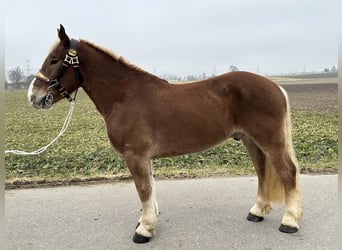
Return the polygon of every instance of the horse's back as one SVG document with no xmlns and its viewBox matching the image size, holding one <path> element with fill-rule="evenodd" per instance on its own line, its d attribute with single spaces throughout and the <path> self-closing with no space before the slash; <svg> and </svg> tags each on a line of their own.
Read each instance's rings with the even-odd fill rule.
<svg viewBox="0 0 342 250">
<path fill-rule="evenodd" d="M 280 113 L 285 113 L 287 106 L 287 101 L 283 91 L 280 86 L 269 79 L 253 73 L 241 71 L 234 72 L 231 72 L 207 79 L 189 84 L 188 89 L 190 90 L 186 90 L 186 85 L 178 87 L 181 89 L 184 88 L 184 94 L 190 102 L 194 100 L 192 99 L 198 97 L 203 105 L 208 104 L 205 99 L 209 97 L 216 100 L 216 105 L 219 103 L 230 109 L 230 114 L 235 113 L 243 113 L 246 115 L 252 112 L 265 113 L 275 116 Z"/>
</svg>

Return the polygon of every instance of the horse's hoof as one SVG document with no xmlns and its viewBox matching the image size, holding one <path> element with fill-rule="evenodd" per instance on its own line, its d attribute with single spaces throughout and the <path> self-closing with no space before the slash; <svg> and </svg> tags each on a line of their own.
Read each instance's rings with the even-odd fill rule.
<svg viewBox="0 0 342 250">
<path fill-rule="evenodd" d="M 133 242 L 136 243 L 141 244 L 149 242 L 151 237 L 147 237 L 139 234 L 137 233 L 135 233 L 133 237 Z"/>
<path fill-rule="evenodd" d="M 252 214 L 253 213 L 249 213 L 247 217 L 248 222 L 249 221 L 256 222 L 260 222 L 264 220 L 264 217 L 257 216 Z"/>
<path fill-rule="evenodd" d="M 281 224 L 280 228 L 279 226 L 279 231 L 283 232 L 284 233 L 295 233 L 299 230 L 297 229 L 299 228 L 293 227 L 286 225 Z"/>
</svg>

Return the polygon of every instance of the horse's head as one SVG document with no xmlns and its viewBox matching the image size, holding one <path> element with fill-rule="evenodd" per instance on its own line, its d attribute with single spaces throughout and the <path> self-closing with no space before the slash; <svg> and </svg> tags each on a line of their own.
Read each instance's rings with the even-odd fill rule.
<svg viewBox="0 0 342 250">
<path fill-rule="evenodd" d="M 31 83 L 28 90 L 28 97 L 31 104 L 37 108 L 49 108 L 53 104 L 66 97 L 70 101 L 74 100 L 69 95 L 78 88 L 82 82 L 82 78 L 79 72 L 79 66 L 77 52 L 77 45 L 78 41 L 73 39 L 70 40 L 65 31 L 64 27 L 61 24 L 58 30 L 59 41 L 52 49 L 44 61 L 39 72 L 36 75 L 36 76 Z"/>
</svg>

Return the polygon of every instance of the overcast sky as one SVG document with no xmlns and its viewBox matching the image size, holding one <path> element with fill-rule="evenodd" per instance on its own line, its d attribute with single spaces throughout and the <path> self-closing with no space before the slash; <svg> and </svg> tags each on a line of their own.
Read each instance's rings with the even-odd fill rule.
<svg viewBox="0 0 342 250">
<path fill-rule="evenodd" d="M 311 1 L 303 0 L 272 1 L 262 0 L 201 0 L 171 0 L 167 1 L 157 0 L 98 0 L 94 1 L 78 0 L 62 0 L 54 1 L 38 0 L 26 1 L 13 0 L 5 2 L 5 66 L 7 70 L 19 65 L 26 71 L 27 59 L 33 73 L 38 70 L 50 47 L 57 39 L 57 28 L 61 22 L 70 37 L 90 40 L 123 56 L 133 63 L 149 71 L 159 74 L 172 73 L 177 75 L 222 73 L 228 71 L 230 65 L 236 65 L 239 69 L 266 74 L 276 74 L 300 71 L 318 71 L 337 64 L 338 46 L 338 18 L 339 0 Z"/>
</svg>

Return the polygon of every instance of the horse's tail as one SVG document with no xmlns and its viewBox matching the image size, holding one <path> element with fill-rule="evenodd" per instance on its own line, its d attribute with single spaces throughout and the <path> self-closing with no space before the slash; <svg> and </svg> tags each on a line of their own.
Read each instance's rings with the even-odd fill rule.
<svg viewBox="0 0 342 250">
<path fill-rule="evenodd" d="M 266 154 L 265 170 L 264 189 L 264 193 L 266 197 L 269 201 L 283 203 L 285 196 L 285 191 L 284 184 L 268 156 Z M 291 162 L 295 165 L 297 169 L 296 178 L 296 185 L 299 185 L 298 179 L 299 173 L 298 164 L 295 155 L 295 153 L 292 142 L 291 121 L 291 117 L 289 103 L 287 94 L 284 89 L 280 87 L 280 88 L 284 95 L 286 100 L 286 113 L 284 116 L 284 130 L 285 148 L 284 157 L 288 158 L 287 162 Z"/>
<path fill-rule="evenodd" d="M 285 192 L 284 185 L 274 167 L 268 158 L 267 156 L 266 158 L 264 182 L 264 192 L 265 198 L 271 202 L 277 202 L 282 203 L 285 197 Z"/>
</svg>

